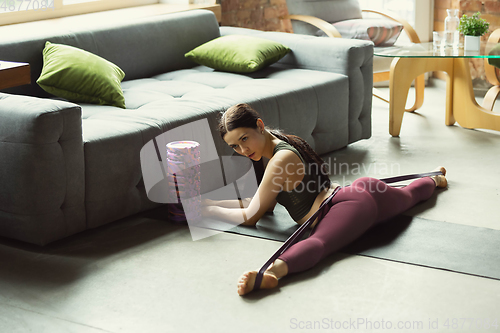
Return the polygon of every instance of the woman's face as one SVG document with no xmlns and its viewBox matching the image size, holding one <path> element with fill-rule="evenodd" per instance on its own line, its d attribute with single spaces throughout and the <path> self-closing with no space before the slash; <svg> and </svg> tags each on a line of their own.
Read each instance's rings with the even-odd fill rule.
<svg viewBox="0 0 500 333">
<path fill-rule="evenodd" d="M 224 137 L 224 141 L 239 154 L 246 156 L 253 160 L 257 161 L 261 159 L 265 144 L 265 136 L 261 134 L 261 130 L 258 126 L 256 129 L 241 127 L 228 132 L 226 134 Z"/>
</svg>

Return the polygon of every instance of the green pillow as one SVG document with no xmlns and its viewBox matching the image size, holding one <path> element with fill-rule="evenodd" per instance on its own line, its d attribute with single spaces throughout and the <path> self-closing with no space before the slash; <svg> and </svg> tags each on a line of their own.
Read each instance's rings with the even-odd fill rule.
<svg viewBox="0 0 500 333">
<path fill-rule="evenodd" d="M 104 105 L 110 105 L 125 108 L 125 101 L 120 83 L 126 74 L 116 65 L 98 56 L 86 51 L 70 46 L 58 44 L 53 44 L 47 41 L 43 53 L 43 65 L 42 72 L 37 82 L 44 90 L 56 96 L 61 97 L 74 102 L 81 102 Z"/>
<path fill-rule="evenodd" d="M 286 55 L 291 49 L 279 43 L 270 40 L 241 35 L 229 35 L 214 39 L 196 48 L 185 54 L 185 57 L 194 61 L 199 64 L 219 70 L 240 73 L 248 73 L 256 71 L 277 61 Z"/>
</svg>

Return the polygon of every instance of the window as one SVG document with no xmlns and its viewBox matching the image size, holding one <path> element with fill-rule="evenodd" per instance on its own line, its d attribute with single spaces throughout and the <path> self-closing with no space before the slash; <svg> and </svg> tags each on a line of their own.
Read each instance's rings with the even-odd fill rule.
<svg viewBox="0 0 500 333">
<path fill-rule="evenodd" d="M 87 13 L 129 7 L 158 3 L 158 0 L 0 0 L 0 25 L 4 25 L 41 20 Z"/>
</svg>

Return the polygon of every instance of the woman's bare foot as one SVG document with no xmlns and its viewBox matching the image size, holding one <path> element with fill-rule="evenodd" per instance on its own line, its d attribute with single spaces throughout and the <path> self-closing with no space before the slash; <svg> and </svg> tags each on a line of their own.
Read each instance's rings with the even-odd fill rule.
<svg viewBox="0 0 500 333">
<path fill-rule="evenodd" d="M 446 170 L 443 166 L 439 167 L 432 171 L 442 171 L 440 172 L 444 175 L 438 175 L 431 177 L 434 181 L 435 182 L 437 187 L 442 188 L 446 187 L 447 185 L 447 180 L 445 176 L 446 174 Z"/>
<path fill-rule="evenodd" d="M 252 291 L 254 286 L 255 281 L 258 271 L 251 271 L 243 274 L 240 278 L 238 284 L 238 293 L 240 296 L 248 293 Z M 276 275 L 270 271 L 263 272 L 264 273 L 260 288 L 261 289 L 269 289 L 277 287 L 278 283 L 278 279 Z"/>
</svg>

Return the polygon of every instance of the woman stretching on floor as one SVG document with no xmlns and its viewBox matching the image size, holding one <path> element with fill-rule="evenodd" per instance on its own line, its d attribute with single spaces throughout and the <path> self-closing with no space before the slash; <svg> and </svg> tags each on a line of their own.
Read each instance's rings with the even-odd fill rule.
<svg viewBox="0 0 500 333">
<path fill-rule="evenodd" d="M 331 183 L 326 171 L 325 163 L 304 140 L 296 136 L 283 134 L 276 130 L 266 128 L 258 113 L 246 104 L 238 104 L 228 109 L 223 115 L 219 124 L 219 130 L 223 140 L 239 154 L 258 162 L 263 156 L 269 159 L 261 182 L 253 199 L 242 208 L 239 200 L 207 201 L 202 214 L 235 222 L 245 221 L 242 225 L 254 226 L 265 213 L 272 210 L 277 202 L 283 205 L 297 223 L 302 224 L 317 211 L 321 204 L 339 185 Z M 333 205 L 320 221 L 316 220 L 312 226 L 313 230 L 309 237 L 295 244 L 283 253 L 264 274 L 260 288 L 275 288 L 278 284 L 278 279 L 292 273 L 304 271 L 313 267 L 325 257 L 352 242 L 373 226 L 405 211 L 421 201 L 426 200 L 432 195 L 436 187 L 446 187 L 445 168 L 439 167 L 443 175 L 421 178 L 402 188 L 394 188 L 377 179 L 365 177 L 356 180 L 350 186 L 341 188 L 332 200 Z M 243 295 L 253 290 L 257 271 L 248 271 L 241 276 L 238 283 L 238 294 Z"/>
</svg>

